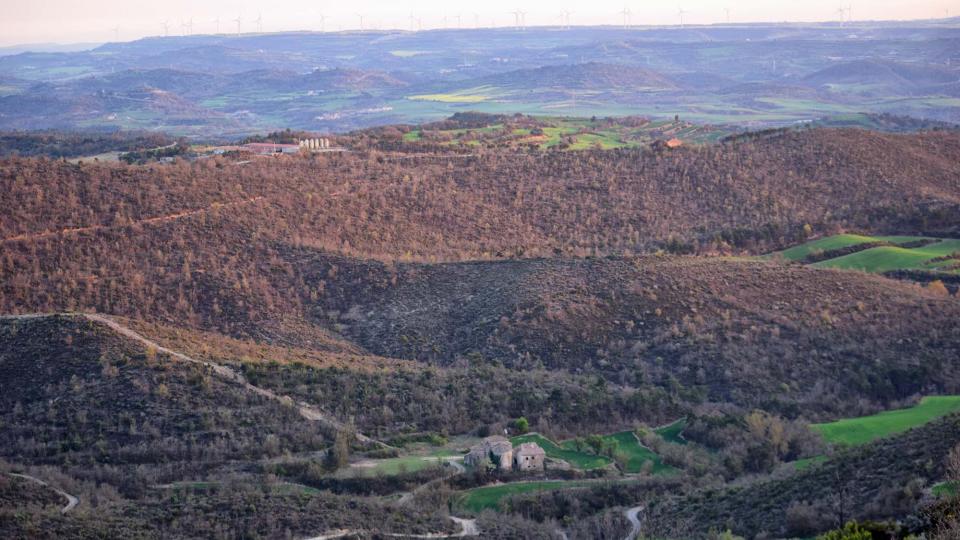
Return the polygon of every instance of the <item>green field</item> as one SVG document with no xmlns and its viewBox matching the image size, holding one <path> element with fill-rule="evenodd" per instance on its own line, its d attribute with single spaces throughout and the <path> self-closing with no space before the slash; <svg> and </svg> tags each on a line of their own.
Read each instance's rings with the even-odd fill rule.
<svg viewBox="0 0 960 540">
<path fill-rule="evenodd" d="M 910 408 L 887 411 L 866 417 L 842 419 L 834 422 L 822 424 L 814 424 L 810 427 L 820 433 L 828 443 L 846 445 L 858 445 L 868 443 L 877 439 L 900 433 L 929 422 L 951 413 L 960 411 L 960 396 L 929 396 L 924 398 L 916 405 Z"/>
<path fill-rule="evenodd" d="M 659 455 L 654 452 L 640 443 L 633 431 L 625 431 L 605 436 L 606 439 L 617 441 L 618 447 L 618 454 L 626 459 L 624 469 L 626 473 L 638 473 L 642 471 L 645 463 L 650 461 L 652 464 L 651 473 L 658 474 L 673 472 L 677 469 L 663 463 Z"/>
<path fill-rule="evenodd" d="M 655 140 L 676 137 L 691 145 L 712 143 L 731 133 L 730 127 L 705 126 L 673 121 L 654 121 L 641 126 L 631 126 L 611 124 L 604 121 L 572 117 L 556 116 L 556 110 L 543 115 L 544 111 L 529 111 L 541 125 L 542 135 L 533 135 L 531 127 L 518 127 L 502 133 L 504 124 L 475 128 L 442 130 L 445 135 L 454 137 L 445 144 L 458 144 L 460 135 L 473 133 L 496 134 L 490 141 L 494 143 L 535 144 L 541 149 L 545 150 L 560 145 L 562 137 L 569 137 L 573 140 L 567 150 L 576 151 L 596 148 L 607 149 L 644 146 Z M 416 114 L 427 117 L 442 116 L 443 107 L 453 106 L 482 105 L 486 108 L 502 105 L 488 100 L 498 99 L 498 89 L 490 87 L 479 87 L 460 92 L 445 94 L 429 94 L 410 96 L 402 103 L 395 104 L 398 114 Z M 417 129 L 405 134 L 404 141 L 413 143 L 422 140 L 423 133 Z M 502 111 L 490 110 L 485 112 L 503 114 L 516 112 L 507 105 Z"/>
<path fill-rule="evenodd" d="M 671 443 L 684 445 L 688 442 L 682 437 L 682 433 L 686 426 L 686 418 L 682 418 L 672 423 L 655 429 L 654 432 L 661 436 L 666 441 Z"/>
<path fill-rule="evenodd" d="M 573 467 L 586 470 L 604 467 L 612 463 L 612 460 L 603 456 L 599 456 L 578 451 L 572 448 L 572 442 L 568 441 L 561 446 L 539 434 L 534 433 L 510 438 L 511 442 L 515 446 L 525 442 L 534 442 L 540 445 L 544 450 L 549 458 L 564 460 Z"/>
<path fill-rule="evenodd" d="M 857 270 L 874 273 L 879 273 L 895 270 L 915 270 L 944 271 L 960 273 L 960 270 L 946 268 L 957 263 L 958 259 L 934 262 L 929 262 L 934 259 L 960 253 L 960 240 L 950 239 L 939 239 L 910 236 L 871 236 L 852 234 L 840 234 L 812 241 L 766 256 L 769 257 L 778 256 L 791 261 L 802 261 L 810 255 L 869 243 L 882 243 L 895 244 L 871 248 L 811 264 L 813 267 Z M 924 246 L 913 248 L 902 247 L 903 243 L 925 240 L 933 242 Z"/>
<path fill-rule="evenodd" d="M 901 269 L 936 269 L 936 265 L 927 264 L 932 259 L 950 255 L 960 251 L 960 240 L 943 240 L 921 247 L 912 249 L 890 246 L 873 248 L 814 264 L 814 267 L 851 269 L 878 273 Z"/>
<path fill-rule="evenodd" d="M 465 491 L 459 501 L 459 506 L 473 512 L 479 512 L 488 509 L 496 509 L 500 500 L 507 496 L 540 491 L 553 491 L 572 488 L 588 486 L 599 482 L 586 480 L 570 481 L 557 481 L 519 482 L 481 487 Z"/>
<path fill-rule="evenodd" d="M 799 261 L 814 253 L 839 249 L 855 245 L 885 241 L 898 244 L 921 239 L 920 237 L 878 237 L 850 234 L 840 234 L 811 241 L 777 253 L 788 260 Z"/>
<path fill-rule="evenodd" d="M 399 474 L 419 471 L 431 467 L 437 467 L 448 457 L 454 457 L 463 455 L 456 452 L 444 450 L 440 450 L 427 455 L 417 454 L 385 459 L 367 460 L 339 470 L 334 474 L 338 477 L 363 476 L 390 476 Z"/>
</svg>

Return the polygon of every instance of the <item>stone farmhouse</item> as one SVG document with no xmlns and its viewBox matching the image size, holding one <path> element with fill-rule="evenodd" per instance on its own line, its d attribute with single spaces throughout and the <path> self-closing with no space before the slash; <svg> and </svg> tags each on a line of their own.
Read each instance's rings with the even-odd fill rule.
<svg viewBox="0 0 960 540">
<path fill-rule="evenodd" d="M 464 459 L 465 466 L 474 469 L 491 466 L 499 470 L 507 470 L 511 469 L 524 471 L 535 470 L 543 470 L 546 455 L 544 450 L 536 443 L 523 443 L 515 448 L 507 438 L 500 436 L 492 436 L 486 438 L 471 449 Z"/>
<path fill-rule="evenodd" d="M 513 461 L 513 465 L 514 469 L 523 471 L 532 470 L 543 470 L 546 456 L 545 451 L 538 444 L 531 442 L 523 443 L 514 450 Z"/>
</svg>

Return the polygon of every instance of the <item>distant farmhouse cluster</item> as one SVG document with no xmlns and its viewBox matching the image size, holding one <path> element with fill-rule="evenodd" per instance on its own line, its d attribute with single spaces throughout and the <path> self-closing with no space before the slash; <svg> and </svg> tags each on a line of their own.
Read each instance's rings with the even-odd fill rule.
<svg viewBox="0 0 960 540">
<path fill-rule="evenodd" d="M 296 154 L 302 151 L 311 152 L 337 151 L 343 149 L 331 146 L 331 141 L 327 138 L 302 139 L 296 144 L 273 143 L 267 142 L 249 143 L 241 145 L 224 146 L 220 146 L 213 149 L 213 154 L 217 155 L 221 155 L 228 152 L 243 152 L 252 154 L 258 156 L 269 156 L 287 154 Z"/>
<path fill-rule="evenodd" d="M 464 464 L 471 469 L 481 469 L 489 466 L 501 470 L 516 470 L 520 471 L 543 470 L 546 454 L 544 450 L 537 444 L 532 442 L 523 443 L 515 448 L 507 438 L 500 436 L 491 436 L 474 446 L 464 458 Z"/>
</svg>

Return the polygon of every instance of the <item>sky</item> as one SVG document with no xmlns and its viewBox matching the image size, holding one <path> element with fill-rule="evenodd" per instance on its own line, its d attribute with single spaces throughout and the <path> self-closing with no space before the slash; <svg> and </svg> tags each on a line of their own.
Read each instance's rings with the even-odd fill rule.
<svg viewBox="0 0 960 540">
<path fill-rule="evenodd" d="M 412 27 L 426 29 L 446 27 L 505 26 L 514 25 L 514 11 L 525 11 L 526 25 L 555 25 L 561 22 L 561 11 L 571 11 L 570 23 L 576 25 L 622 24 L 624 7 L 630 10 L 630 23 L 642 25 L 678 24 L 680 8 L 686 11 L 684 22 L 688 24 L 725 23 L 729 7 L 731 22 L 763 22 L 839 20 L 841 7 L 850 7 L 853 20 L 924 19 L 960 15 L 960 0 L 593 0 L 586 2 L 571 0 L 489 0 L 481 1 L 445 0 L 361 0 L 336 2 L 323 0 L 285 0 L 269 2 L 246 0 L 35 0 L 0 0 L 0 46 L 33 43 L 73 43 L 127 41 L 147 36 L 164 35 L 164 20 L 170 35 L 189 33 L 192 18 L 192 34 L 216 33 L 219 19 L 219 31 L 236 33 L 238 16 L 244 32 L 257 31 L 256 18 L 261 17 L 261 29 L 266 32 L 294 30 L 348 30 L 360 28 L 361 15 L 366 29 L 411 28 L 411 14 L 415 17 Z"/>
</svg>

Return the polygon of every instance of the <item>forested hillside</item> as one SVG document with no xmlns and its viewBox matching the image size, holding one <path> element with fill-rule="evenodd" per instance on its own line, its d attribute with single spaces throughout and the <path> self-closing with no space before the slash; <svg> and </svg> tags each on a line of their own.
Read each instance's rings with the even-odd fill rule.
<svg viewBox="0 0 960 540">
<path fill-rule="evenodd" d="M 787 532 L 785 512 L 808 511 L 807 493 L 824 493 L 827 472 L 850 465 L 873 482 L 850 496 L 863 510 L 843 517 L 903 517 L 937 502 L 932 489 L 948 479 L 947 453 L 956 443 L 954 419 L 940 424 L 944 438 L 900 461 L 878 457 L 884 448 L 902 449 L 934 428 L 865 450 L 842 452 L 808 425 L 909 406 L 925 395 L 960 393 L 960 301 L 941 281 L 911 281 L 802 264 L 838 232 L 956 238 L 960 219 L 960 135 L 949 130 L 897 135 L 858 130 L 806 129 L 748 133 L 714 145 L 571 151 L 478 145 L 402 144 L 403 129 L 392 127 L 339 136 L 343 150 L 272 157 L 234 155 L 133 165 L 13 157 L 0 162 L 0 314 L 43 314 L 0 319 L 1 498 L 33 509 L 22 519 L 0 504 L 0 526 L 8 537 L 55 530 L 60 536 L 201 537 L 306 537 L 324 534 L 454 533 L 480 527 L 488 538 L 625 535 L 625 508 L 651 499 L 649 530 L 697 536 L 719 526 L 750 535 Z M 532 473 L 464 469 L 459 461 L 482 436 L 534 437 L 550 449 L 545 470 Z M 80 497 L 80 511 L 56 515 L 49 500 L 7 472 L 39 476 Z M 764 511 L 732 524 L 716 516 L 756 505 L 768 498 Z M 898 484 L 880 498 L 864 494 L 884 478 Z M 837 525 L 831 517 L 806 527 L 811 535 Z M 766 254 L 800 244 L 801 258 Z M 575 505 L 565 488 L 591 494 Z"/>
</svg>

